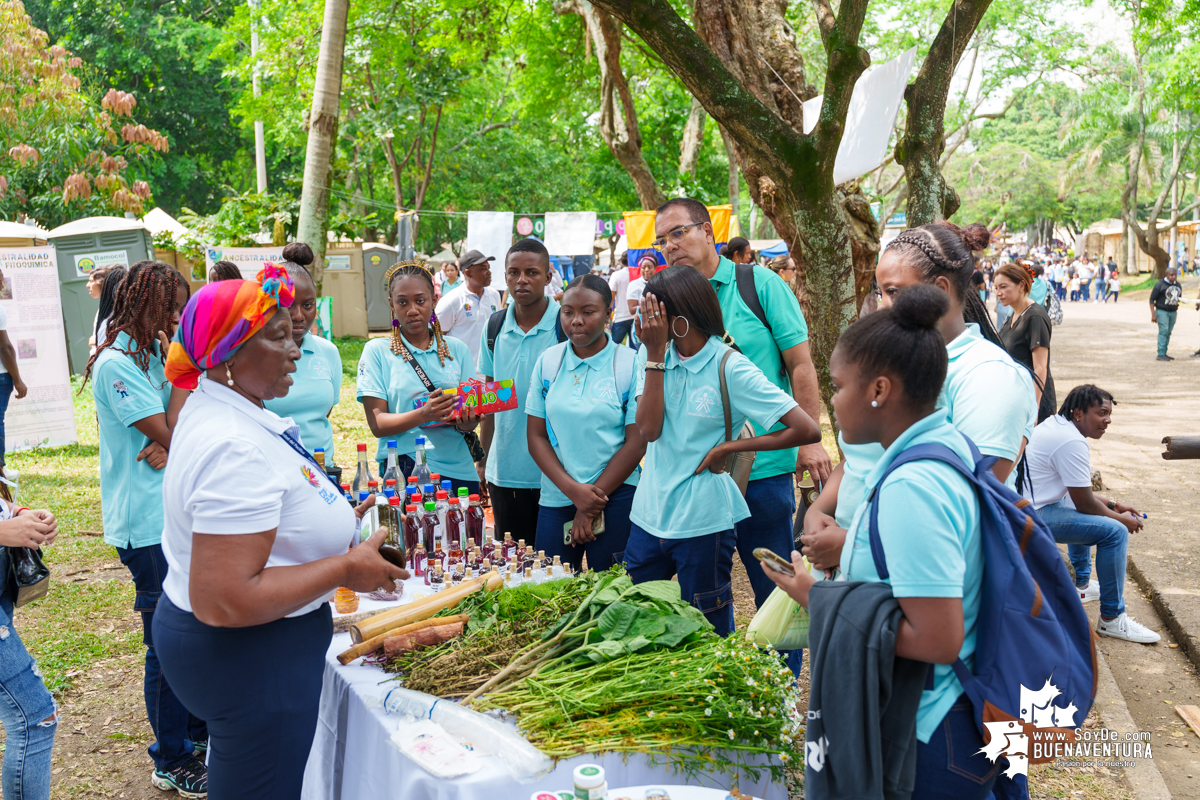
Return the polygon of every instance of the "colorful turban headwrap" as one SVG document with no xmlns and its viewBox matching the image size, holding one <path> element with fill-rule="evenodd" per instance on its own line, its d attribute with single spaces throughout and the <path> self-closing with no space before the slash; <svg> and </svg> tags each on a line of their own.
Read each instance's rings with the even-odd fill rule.
<svg viewBox="0 0 1200 800">
<path fill-rule="evenodd" d="M 294 299 L 294 285 L 285 268 L 268 262 L 257 276 L 257 281 L 229 280 L 207 284 L 194 294 L 184 308 L 165 363 L 165 375 L 174 386 L 189 390 L 195 390 L 201 373 L 225 361 L 270 320 L 278 308 L 290 308 Z"/>
</svg>

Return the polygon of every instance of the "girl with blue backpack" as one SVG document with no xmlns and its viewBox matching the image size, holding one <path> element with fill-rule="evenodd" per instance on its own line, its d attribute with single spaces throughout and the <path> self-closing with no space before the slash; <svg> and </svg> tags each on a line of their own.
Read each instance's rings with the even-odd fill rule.
<svg viewBox="0 0 1200 800">
<path fill-rule="evenodd" d="M 638 365 L 634 351 L 614 341 L 604 332 L 613 295 L 607 282 L 590 272 L 574 279 L 562 296 L 560 317 L 567 340 L 543 351 L 533 369 L 526 405 L 528 451 L 542 473 L 535 548 L 573 565 L 580 565 L 586 554 L 588 568 L 602 571 L 622 561 L 630 529 L 630 511 L 646 446 L 635 424 L 636 404 L 630 396 Z"/>
</svg>

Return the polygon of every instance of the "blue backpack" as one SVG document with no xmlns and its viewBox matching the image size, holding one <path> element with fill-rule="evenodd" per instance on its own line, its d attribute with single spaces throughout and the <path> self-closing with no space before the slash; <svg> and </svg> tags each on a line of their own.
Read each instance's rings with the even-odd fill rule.
<svg viewBox="0 0 1200 800">
<path fill-rule="evenodd" d="M 1052 682 L 1061 693 L 1054 706 L 1066 710 L 1068 701 L 1076 706 L 1074 725 L 1081 725 L 1093 704 L 1097 687 L 1095 636 L 1052 534 L 1027 501 L 998 480 L 991 470 L 995 457 L 984 458 L 968 438 L 974 463 L 973 471 L 948 447 L 938 444 L 915 445 L 898 454 L 868 498 L 870 548 L 879 577 L 889 577 L 878 527 L 878 488 L 900 465 L 919 460 L 935 460 L 952 466 L 975 487 L 979 499 L 983 572 L 973 674 L 960 658 L 951 666 L 974 707 L 976 724 L 986 743 L 991 738 L 984 722 L 1033 721 L 1035 710 L 1028 698 Z"/>
</svg>

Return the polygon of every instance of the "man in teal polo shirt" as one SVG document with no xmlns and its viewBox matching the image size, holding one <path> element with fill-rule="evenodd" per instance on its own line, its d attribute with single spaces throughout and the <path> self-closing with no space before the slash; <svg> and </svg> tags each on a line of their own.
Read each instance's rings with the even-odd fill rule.
<svg viewBox="0 0 1200 800">
<path fill-rule="evenodd" d="M 668 266 L 685 265 L 695 268 L 708 278 L 718 297 L 726 329 L 744 355 L 757 365 L 773 384 L 792 395 L 800 407 L 814 420 L 820 420 L 820 404 L 817 375 L 811 359 L 807 326 L 795 294 L 773 271 L 754 265 L 738 265 L 718 254 L 711 219 L 706 206 L 691 198 L 674 198 L 656 210 L 654 248 L 663 253 Z M 764 546 L 785 557 L 794 547 L 792 528 L 795 509 L 794 485 L 806 470 L 822 485 L 832 471 L 832 460 L 819 442 L 796 449 L 758 453 L 745 496 L 752 517 L 736 524 L 738 552 L 744 565 L 754 565 L 753 549 Z M 758 568 L 747 568 L 757 605 L 761 606 L 776 585 Z M 800 670 L 800 650 L 786 655 L 794 673 Z M 748 305 L 742 294 L 757 299 L 757 310 Z M 753 278 L 748 286 L 747 266 Z M 755 426 L 758 436 L 766 432 Z"/>
<path fill-rule="evenodd" d="M 550 255 L 541 241 L 530 238 L 517 241 L 505 256 L 505 277 L 510 300 L 509 307 L 495 313 L 503 316 L 503 323 L 493 342 L 489 344 L 491 321 L 483 328 L 476 368 L 486 381 L 512 379 L 520 407 L 482 417 L 481 440 L 487 454 L 485 476 L 498 537 L 508 532 L 532 545 L 536 532 L 542 474 L 529 453 L 526 433 L 527 419 L 524 407 L 534 367 L 543 351 L 557 343 L 559 304 L 545 293 L 550 277 Z"/>
</svg>

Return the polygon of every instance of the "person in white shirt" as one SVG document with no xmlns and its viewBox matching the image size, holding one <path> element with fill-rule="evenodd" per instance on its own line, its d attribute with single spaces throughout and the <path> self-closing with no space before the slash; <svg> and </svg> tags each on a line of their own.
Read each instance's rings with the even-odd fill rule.
<svg viewBox="0 0 1200 800">
<path fill-rule="evenodd" d="M 464 284 L 442 296 L 436 305 L 435 312 L 445 336 L 451 336 L 465 343 L 470 350 L 473 362 L 477 362 L 482 334 L 491 315 L 502 307 L 500 293 L 491 287 L 491 262 L 495 260 L 494 256 L 484 256 L 479 250 L 471 250 L 460 257 L 459 264 Z"/>
<path fill-rule="evenodd" d="M 613 298 L 613 313 L 611 329 L 611 337 L 614 342 L 623 343 L 631 334 L 635 315 L 623 300 L 627 295 L 627 291 L 631 280 L 629 267 L 627 263 L 628 251 L 621 255 L 620 267 L 611 274 L 608 281 Z"/>
<path fill-rule="evenodd" d="M 1082 602 L 1101 599 L 1098 634 L 1140 643 L 1154 643 L 1161 636 L 1135 621 L 1126 613 L 1123 596 L 1129 535 L 1143 528 L 1143 516 L 1134 508 L 1093 493 L 1090 453 L 1086 438 L 1100 439 L 1110 424 L 1114 401 L 1110 393 L 1092 384 L 1075 387 L 1066 397 L 1058 413 L 1035 427 L 1026 451 L 1028 481 L 1022 487 L 1024 496 L 1031 502 L 1058 542 L 1067 545 Z M 1092 565 L 1090 552 L 1092 545 L 1097 547 L 1096 567 L 1099 581 L 1090 580 Z"/>
<path fill-rule="evenodd" d="M 630 280 L 625 297 L 625 303 L 631 314 L 636 315 L 648 279 L 658 271 L 659 266 L 655 257 L 648 254 L 641 257 L 638 264 L 640 271 L 640 277 Z M 640 341 L 637 337 L 635 330 L 630 330 L 628 345 L 635 350 L 640 349 Z"/>
</svg>

